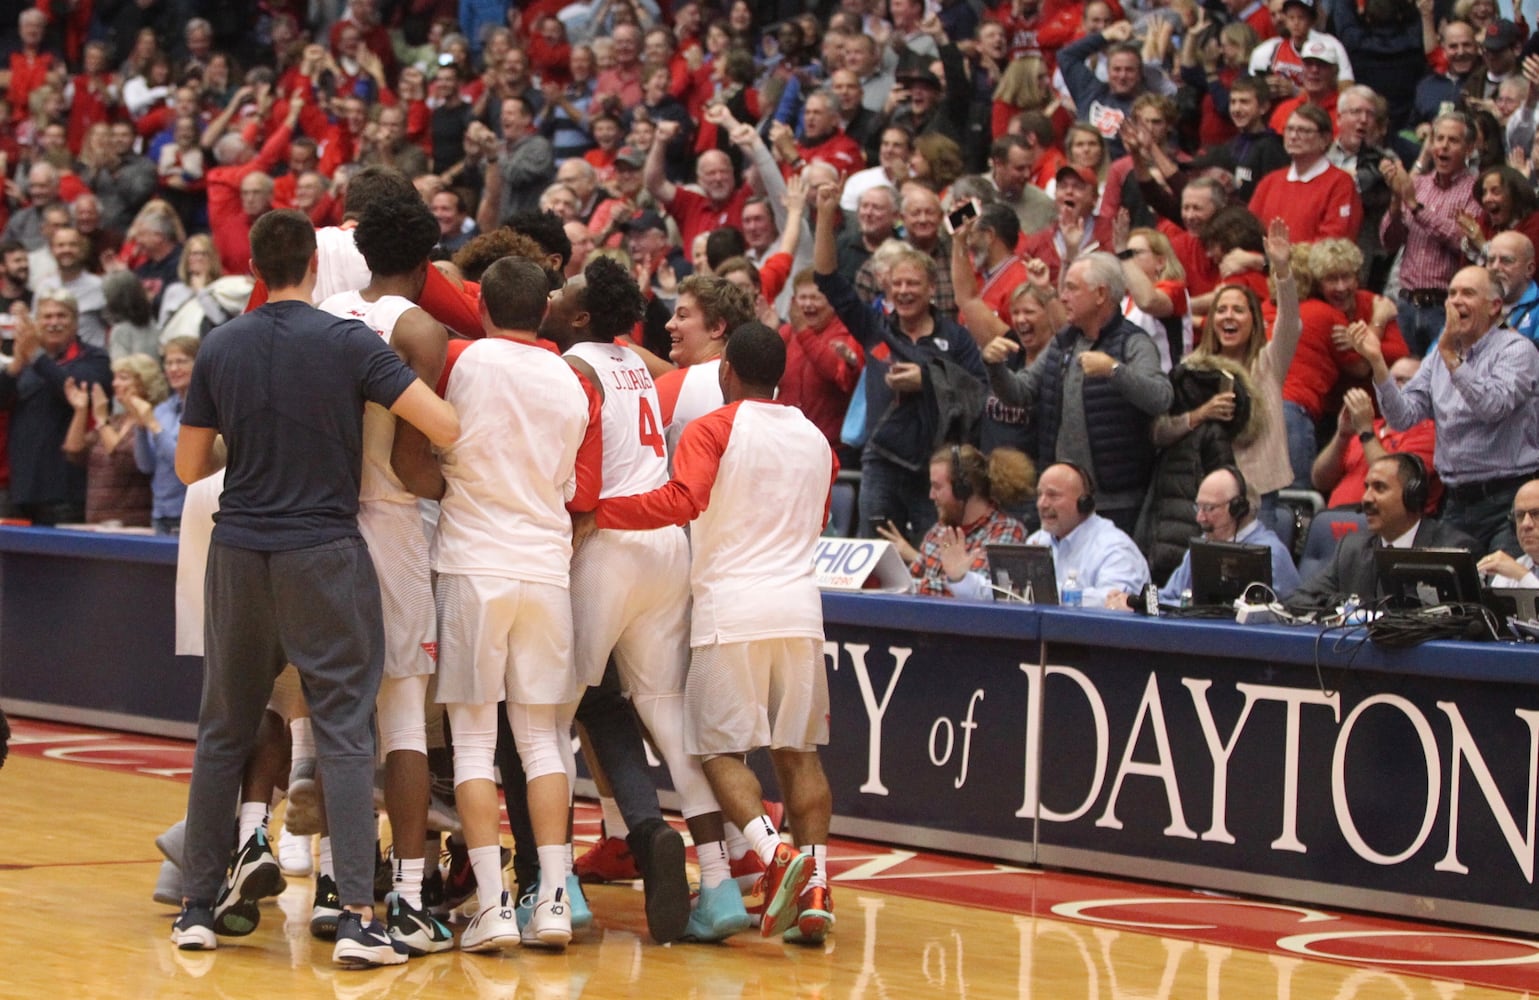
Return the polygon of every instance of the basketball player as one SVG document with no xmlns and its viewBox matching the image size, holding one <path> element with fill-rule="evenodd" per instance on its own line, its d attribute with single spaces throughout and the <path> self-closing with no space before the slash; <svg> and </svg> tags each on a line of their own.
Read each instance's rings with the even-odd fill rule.
<svg viewBox="0 0 1539 1000">
<path fill-rule="evenodd" d="M 674 526 L 657 531 L 600 531 L 574 554 L 571 568 L 576 665 L 580 682 L 590 686 L 582 704 L 601 696 L 597 687 L 612 653 L 621 683 L 673 777 L 700 861 L 701 889 L 692 914 L 689 910 L 687 885 L 677 896 L 678 911 L 689 920 L 668 938 L 652 932 L 660 942 L 682 936 L 716 942 L 750 926 L 740 891 L 732 879 L 720 811 L 699 762 L 684 751 L 684 681 L 688 664 L 689 542 L 682 529 Z M 565 356 L 603 390 L 603 497 L 647 492 L 667 483 L 668 471 L 656 390 L 642 358 L 614 341 L 641 317 L 644 302 L 633 278 L 617 263 L 597 259 L 554 300 L 542 331 L 567 349 Z M 649 927 L 657 910 L 661 922 L 674 907 L 658 897 L 683 881 L 683 843 L 677 842 L 677 873 L 665 872 L 677 833 L 652 823 L 649 843 L 637 837 L 641 870 L 647 878 Z M 587 726 L 589 740 L 600 743 L 610 735 Z"/>
<path fill-rule="evenodd" d="M 717 377 L 717 366 L 729 332 L 754 319 L 753 303 L 748 294 L 724 278 L 692 275 L 681 282 L 673 316 L 666 325 L 672 344 L 670 359 L 681 368 L 658 377 L 657 384 L 668 451 L 672 454 L 682 432 L 689 422 L 719 407 L 722 399 Z"/>
<path fill-rule="evenodd" d="M 397 431 L 393 460 L 404 481 L 421 495 L 441 499 L 441 515 L 433 546 L 440 628 L 438 698 L 445 704 L 454 735 L 455 791 L 477 885 L 478 911 L 461 938 L 462 950 L 499 950 L 515 943 L 562 948 L 572 937 L 567 885 L 571 857 L 568 822 L 575 765 L 568 736 L 580 689 L 572 666 L 571 525 L 569 511 L 591 510 L 598 498 L 602 461 L 600 396 L 558 355 L 535 342 L 548 305 L 549 285 L 544 269 L 528 259 L 509 257 L 495 262 L 482 277 L 481 308 L 485 337 L 464 349 L 448 375 L 444 395 L 466 414 L 463 435 L 435 463 L 419 436 Z M 504 699 L 527 782 L 527 796 L 539 861 L 539 889 L 532 914 L 520 932 L 510 894 L 503 888 L 494 769 L 497 704 Z"/>
<path fill-rule="evenodd" d="M 765 868 L 762 934 L 807 942 L 823 941 L 834 919 L 824 862 L 832 796 L 815 748 L 828 739 L 828 693 L 824 671 L 821 604 L 812 569 L 812 551 L 825 523 L 836 465 L 825 437 L 800 411 L 772 399 L 785 367 L 785 347 L 776 331 L 753 321 L 733 330 L 718 367 L 724 406 L 692 422 L 680 439 L 672 480 L 650 493 L 601 499 L 594 517 L 581 517 L 580 538 L 591 529 L 639 530 L 692 522 L 692 658 L 686 685 L 686 750 L 703 758 L 705 773 L 727 817 L 740 826 Z M 762 788 L 742 757 L 768 745 L 802 853 L 781 842 L 774 824 L 762 812 Z"/>
<path fill-rule="evenodd" d="M 387 901 L 387 929 L 413 956 L 446 950 L 454 943 L 448 927 L 427 913 L 423 904 L 424 848 L 430 787 L 425 709 L 429 683 L 434 672 L 437 631 L 427 540 L 416 497 L 401 484 L 389 465 L 397 419 L 385 408 L 369 403 L 364 414 L 362 482 L 358 521 L 379 578 L 386 628 L 384 675 L 377 704 L 377 725 L 385 759 L 385 799 L 392 830 L 393 891 Z M 361 290 L 339 292 L 322 301 L 320 309 L 337 316 L 359 320 L 378 334 L 429 386 L 437 383 L 446 355 L 447 330 L 415 303 L 430 268 L 428 256 L 438 239 L 438 227 L 429 209 L 414 195 L 376 199 L 364 212 L 351 236 L 372 277 Z M 324 870 L 317 881 L 331 877 Z"/>
</svg>

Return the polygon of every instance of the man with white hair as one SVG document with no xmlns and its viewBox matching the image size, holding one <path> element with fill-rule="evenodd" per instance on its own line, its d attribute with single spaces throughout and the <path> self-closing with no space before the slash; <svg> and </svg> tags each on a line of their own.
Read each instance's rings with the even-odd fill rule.
<svg viewBox="0 0 1539 1000">
<path fill-rule="evenodd" d="M 47 83 L 48 74 L 60 60 L 56 53 L 44 50 L 44 39 L 47 26 L 47 15 L 37 8 L 30 8 L 22 11 L 18 19 L 18 42 L 6 45 L 9 54 L 7 64 L 0 71 L 0 89 L 5 89 L 13 110 L 18 113 L 24 113 L 28 106 L 28 97 L 33 90 Z"/>
<path fill-rule="evenodd" d="M 598 174 L 594 166 L 580 156 L 564 160 L 557 169 L 555 180 L 572 190 L 578 199 L 577 218 L 585 224 L 592 219 L 599 203 L 609 198 L 610 194 L 600 186 Z"/>
<path fill-rule="evenodd" d="M 726 153 L 716 149 L 708 150 L 699 157 L 696 167 L 696 179 L 703 193 L 697 193 L 667 180 L 665 172 L 666 146 L 679 133 L 677 122 L 665 121 L 658 125 L 656 138 L 648 153 L 643 172 L 645 187 L 679 225 L 682 246 L 690 247 L 696 235 L 723 226 L 741 228 L 743 208 L 751 193 L 749 186 L 737 182 L 731 160 Z"/>
<path fill-rule="evenodd" d="M 1539 284 L 1534 281 L 1535 263 L 1535 248 L 1529 237 L 1515 230 L 1506 230 L 1488 240 L 1484 253 L 1485 265 L 1492 275 L 1501 279 L 1503 302 L 1506 307 L 1506 325 L 1539 344 Z"/>
<path fill-rule="evenodd" d="M 1125 289 L 1120 261 L 1108 252 L 1094 252 L 1074 260 L 1066 269 L 1061 292 L 1070 324 L 1026 371 L 1012 372 L 1004 362 L 1021 347 L 1006 336 L 994 338 L 982 352 L 994 393 L 1005 405 L 1036 407 L 1038 465 L 1069 462 L 1092 473 L 1094 508 L 1124 531 L 1132 531 L 1153 472 L 1153 455 L 1149 443 L 1153 419 L 1169 409 L 1173 390 L 1162 369 L 1155 343 L 1120 313 Z"/>
</svg>

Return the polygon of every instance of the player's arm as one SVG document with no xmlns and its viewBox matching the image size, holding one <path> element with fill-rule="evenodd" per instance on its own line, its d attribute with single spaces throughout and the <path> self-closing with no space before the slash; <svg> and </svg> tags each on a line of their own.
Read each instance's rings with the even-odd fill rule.
<svg viewBox="0 0 1539 1000">
<path fill-rule="evenodd" d="M 443 324 L 419 306 L 408 310 L 399 317 L 392 332 L 390 346 L 427 386 L 436 385 L 443 370 L 447 353 L 448 333 Z"/>
<path fill-rule="evenodd" d="M 574 491 L 566 506 L 570 513 L 590 512 L 597 506 L 602 488 L 603 445 L 602 432 L 602 390 L 595 376 L 591 378 L 592 368 L 580 359 L 568 359 L 578 373 L 588 404 L 588 421 L 585 433 L 576 455 L 573 474 Z M 588 369 L 590 376 L 582 375 L 576 364 L 581 364 Z"/>
<path fill-rule="evenodd" d="M 729 439 L 735 407 L 724 407 L 690 423 L 685 429 L 674 458 L 674 477 L 658 489 L 642 494 L 604 499 L 597 505 L 597 527 L 625 530 L 644 530 L 688 523 L 707 508 L 721 458 Z"/>
<path fill-rule="evenodd" d="M 222 449 L 216 448 L 218 432 L 216 428 L 194 426 L 183 424 L 178 437 L 175 456 L 175 469 L 179 479 L 188 486 L 218 470 L 224 465 Z"/>
<path fill-rule="evenodd" d="M 446 448 L 456 441 L 460 433 L 459 418 L 453 406 L 445 400 L 438 397 L 426 383 L 418 379 L 411 383 L 389 408 L 391 412 L 422 432 L 432 444 L 440 448 Z"/>
<path fill-rule="evenodd" d="M 429 440 L 420 430 L 401 420 L 397 425 L 392 445 L 391 464 L 393 470 L 404 486 L 415 495 L 432 500 L 441 500 L 446 490 L 446 482 Z"/>
</svg>

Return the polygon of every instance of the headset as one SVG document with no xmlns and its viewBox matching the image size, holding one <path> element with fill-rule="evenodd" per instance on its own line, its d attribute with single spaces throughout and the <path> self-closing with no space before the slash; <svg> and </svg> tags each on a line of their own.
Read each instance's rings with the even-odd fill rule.
<svg viewBox="0 0 1539 1000">
<path fill-rule="evenodd" d="M 1093 477 L 1086 469 L 1076 463 L 1069 461 L 1059 461 L 1054 464 L 1062 465 L 1075 471 L 1082 481 L 1084 492 L 1076 499 L 1076 509 L 1081 516 L 1087 516 L 1095 512 L 1095 485 Z"/>
<path fill-rule="evenodd" d="M 973 464 L 977 467 L 969 471 L 961 446 L 953 443 L 950 447 L 950 459 L 951 471 L 950 484 L 953 497 L 958 503 L 964 503 L 979 492 L 974 487 L 975 479 L 983 484 L 982 493 L 987 500 L 988 495 L 987 467 L 983 462 L 983 455 L 978 451 L 979 460 Z"/>
<path fill-rule="evenodd" d="M 1408 513 L 1420 515 L 1425 509 L 1428 500 L 1429 486 L 1425 463 L 1418 455 L 1406 452 L 1396 452 L 1385 456 L 1396 460 L 1398 473 L 1402 486 L 1401 498 L 1403 506 Z"/>
<path fill-rule="evenodd" d="M 1237 524 L 1252 511 L 1248 496 L 1248 486 L 1244 477 L 1240 470 L 1235 465 L 1223 465 L 1216 468 L 1214 472 L 1228 472 L 1235 481 L 1239 494 L 1228 502 L 1228 513 L 1231 519 Z"/>
</svg>

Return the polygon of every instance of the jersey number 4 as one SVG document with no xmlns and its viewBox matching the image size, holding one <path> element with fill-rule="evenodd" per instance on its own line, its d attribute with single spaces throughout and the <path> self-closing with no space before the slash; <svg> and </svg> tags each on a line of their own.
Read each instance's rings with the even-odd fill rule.
<svg viewBox="0 0 1539 1000">
<path fill-rule="evenodd" d="M 643 446 L 651 448 L 658 457 L 663 457 L 665 453 L 665 444 L 659 428 L 659 422 L 650 405 L 646 396 L 640 396 L 639 401 L 639 417 L 638 421 L 640 442 Z"/>
</svg>

